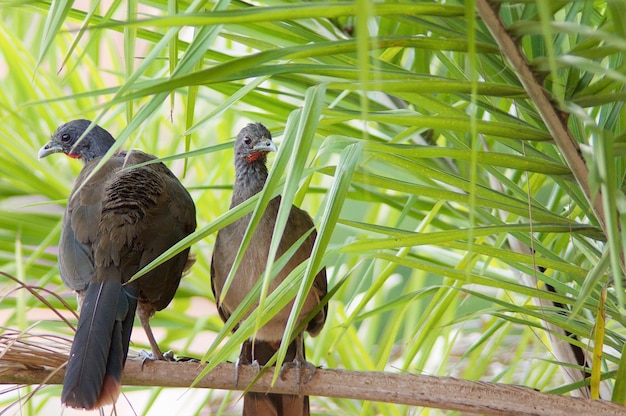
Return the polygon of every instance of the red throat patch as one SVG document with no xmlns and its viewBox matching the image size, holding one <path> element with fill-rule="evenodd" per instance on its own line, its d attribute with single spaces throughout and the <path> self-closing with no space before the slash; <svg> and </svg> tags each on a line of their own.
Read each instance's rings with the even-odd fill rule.
<svg viewBox="0 0 626 416">
<path fill-rule="evenodd" d="M 66 153 L 67 156 L 74 159 L 80 159 L 81 157 L 80 155 L 72 153 Z"/>
<path fill-rule="evenodd" d="M 263 155 L 265 155 L 269 152 L 261 151 L 259 152 L 258 152 L 248 155 L 247 158 L 248 163 L 251 163 L 255 161 L 260 157 Z"/>
</svg>

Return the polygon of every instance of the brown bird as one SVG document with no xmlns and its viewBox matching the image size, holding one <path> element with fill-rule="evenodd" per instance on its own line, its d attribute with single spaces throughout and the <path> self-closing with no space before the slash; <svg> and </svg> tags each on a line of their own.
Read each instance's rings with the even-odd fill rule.
<svg viewBox="0 0 626 416">
<path fill-rule="evenodd" d="M 126 358 L 136 309 L 150 342 L 154 359 L 164 359 L 147 322 L 154 312 L 165 308 L 173 298 L 183 273 L 191 264 L 188 248 L 132 283 L 125 284 L 134 274 L 195 229 L 195 206 L 188 192 L 164 164 L 158 163 L 132 168 L 137 164 L 154 160 L 154 156 L 138 151 L 119 151 L 95 171 L 97 164 L 116 141 L 107 131 L 96 125 L 81 138 L 91 123 L 86 120 L 74 120 L 59 127 L 52 136 L 51 141 L 39 150 L 39 159 L 60 152 L 83 161 L 84 166 L 69 197 L 63 220 L 59 248 L 59 268 L 61 277 L 66 285 L 78 293 L 80 314 L 63 384 L 62 401 L 68 407 L 92 409 L 115 402 L 120 393 L 122 372 Z"/>
<path fill-rule="evenodd" d="M 252 214 L 247 215 L 220 230 L 217 235 L 211 266 L 211 282 L 220 315 L 225 322 L 252 289 L 255 283 L 264 272 L 281 199 L 279 195 L 270 201 L 254 233 L 225 297 L 219 302 L 222 291 Z M 231 204 L 233 208 L 261 191 L 268 175 L 266 164 L 266 153 L 277 150 L 270 133 L 261 123 L 247 125 L 239 132 L 235 144 L 235 180 Z M 316 236 L 313 220 L 306 212 L 293 205 L 275 258 L 278 258 L 306 233 L 314 229 L 270 285 L 271 293 L 297 266 L 310 257 Z M 274 317 L 257 331 L 254 338 L 243 343 L 239 359 L 240 364 L 249 364 L 255 361 L 260 365 L 265 365 L 279 348 L 293 304 L 293 300 Z M 273 415 L 292 416 L 309 415 L 309 401 L 307 396 L 253 393 L 248 393 L 244 395 L 243 415 L 253 415 L 266 416 Z M 317 307 L 327 292 L 326 270 L 322 269 L 317 275 L 299 316 L 298 324 L 302 323 L 305 317 Z M 305 361 L 303 337 L 301 332 L 290 345 L 284 363 L 292 362 L 299 366 L 306 365 L 315 368 Z M 319 333 L 325 322 L 327 310 L 327 305 L 307 324 L 306 329 L 313 337 Z"/>
</svg>

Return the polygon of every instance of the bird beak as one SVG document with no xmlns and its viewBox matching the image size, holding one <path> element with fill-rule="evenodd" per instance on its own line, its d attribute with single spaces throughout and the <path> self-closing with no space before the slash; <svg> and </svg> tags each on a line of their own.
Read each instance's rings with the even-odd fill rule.
<svg viewBox="0 0 626 416">
<path fill-rule="evenodd" d="M 262 152 L 276 152 L 277 148 L 273 141 L 271 139 L 267 139 L 259 143 L 252 149 L 253 153 Z"/>
<path fill-rule="evenodd" d="M 53 143 L 54 142 L 50 142 L 45 145 L 41 147 L 38 153 L 38 158 L 41 159 L 51 154 L 56 153 L 63 152 L 63 150 L 61 146 Z"/>
</svg>

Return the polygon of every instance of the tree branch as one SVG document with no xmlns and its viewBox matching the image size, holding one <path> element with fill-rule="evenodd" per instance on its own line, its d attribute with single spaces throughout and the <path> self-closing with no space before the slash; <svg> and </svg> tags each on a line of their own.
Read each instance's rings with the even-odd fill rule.
<svg viewBox="0 0 626 416">
<path fill-rule="evenodd" d="M 487 0 L 476 0 L 478 14 L 487 27 L 500 49 L 502 54 L 510 64 L 529 97 L 533 103 L 578 183 L 587 198 L 594 213 L 605 235 L 609 236 L 601 197 L 598 190 L 597 197 L 592 195 L 588 180 L 589 171 L 579 145 L 567 127 L 561 112 L 554 107 L 547 92 L 536 79 L 520 47 L 513 39 L 502 22 L 497 11 Z"/>
<path fill-rule="evenodd" d="M 619 416 L 626 414 L 626 407 L 610 402 L 590 400 L 542 393 L 526 387 L 484 382 L 468 381 L 454 378 L 392 373 L 318 369 L 309 383 L 300 385 L 299 394 L 385 402 L 483 414 L 524 416 L 536 415 L 569 416 L 576 414 Z M 142 367 L 142 360 L 128 359 L 123 376 L 123 385 L 175 387 L 190 387 L 202 369 L 202 364 L 191 362 L 148 362 Z M 49 384 L 61 384 L 64 371 L 47 367 L 32 367 L 2 360 L 0 364 L 0 384 L 40 384 L 44 380 Z M 244 390 L 257 374 L 257 368 L 250 366 L 241 366 L 239 370 L 239 384 L 235 384 L 235 369 L 233 364 L 223 362 L 196 384 L 193 388 L 204 388 L 234 390 Z M 266 371 L 250 391 L 298 394 L 295 369 L 289 369 L 271 387 L 272 371 Z"/>
</svg>

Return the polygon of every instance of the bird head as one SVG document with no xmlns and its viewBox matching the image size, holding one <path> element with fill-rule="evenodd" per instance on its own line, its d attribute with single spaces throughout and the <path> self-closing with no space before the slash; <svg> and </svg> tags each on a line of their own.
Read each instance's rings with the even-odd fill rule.
<svg viewBox="0 0 626 416">
<path fill-rule="evenodd" d="M 265 162 L 267 153 L 277 151 L 277 147 L 272 140 L 271 134 L 267 128 L 260 123 L 250 123 L 240 131 L 235 142 L 235 154 L 237 159 L 243 160 L 250 164 L 256 161 Z"/>
<path fill-rule="evenodd" d="M 85 163 L 95 158 L 103 156 L 114 143 L 115 139 L 104 129 L 96 125 L 83 137 L 82 136 L 91 124 L 90 120 L 84 120 L 74 120 L 60 126 L 52 135 L 50 141 L 39 150 L 38 155 L 39 159 L 43 158 L 54 153 L 64 153 L 69 157 L 83 160 Z"/>
</svg>

